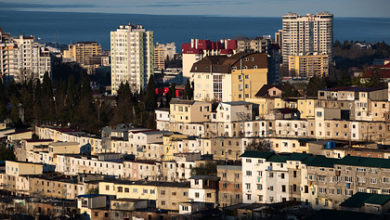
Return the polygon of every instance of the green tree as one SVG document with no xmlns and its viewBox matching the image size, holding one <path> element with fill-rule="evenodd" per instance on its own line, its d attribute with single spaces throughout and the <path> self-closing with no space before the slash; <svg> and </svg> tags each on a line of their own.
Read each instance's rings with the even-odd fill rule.
<svg viewBox="0 0 390 220">
<path fill-rule="evenodd" d="M 127 123 L 132 123 L 134 118 L 133 117 L 133 113 L 135 110 L 133 105 L 132 104 L 132 95 L 129 84 L 126 81 L 126 84 L 122 84 L 119 86 L 117 98 L 117 104 L 115 109 L 114 110 L 114 115 L 112 120 L 111 121 L 112 124 Z"/>
<path fill-rule="evenodd" d="M 149 80 L 144 98 L 145 110 L 148 111 L 154 111 L 157 106 L 156 92 L 155 94 L 156 87 L 154 77 L 154 75 L 152 75 L 149 79 Z"/>
<path fill-rule="evenodd" d="M 318 90 L 326 88 L 326 80 L 322 79 L 317 76 L 313 76 L 310 80 L 307 86 L 306 91 L 306 95 L 309 96 L 317 96 L 318 94 Z"/>
<path fill-rule="evenodd" d="M 187 80 L 187 82 L 184 89 L 184 99 L 191 100 L 193 97 L 193 86 L 191 86 L 190 81 L 191 80 Z"/>
<path fill-rule="evenodd" d="M 166 106 L 169 106 L 169 104 L 172 98 L 176 98 L 176 87 L 174 83 L 172 83 L 169 88 L 169 90 L 166 95 Z"/>
<path fill-rule="evenodd" d="M 217 166 L 215 162 L 206 162 L 205 164 L 201 164 L 197 167 L 192 168 L 191 171 L 191 175 L 215 175 L 216 177 L 217 173 Z"/>
</svg>

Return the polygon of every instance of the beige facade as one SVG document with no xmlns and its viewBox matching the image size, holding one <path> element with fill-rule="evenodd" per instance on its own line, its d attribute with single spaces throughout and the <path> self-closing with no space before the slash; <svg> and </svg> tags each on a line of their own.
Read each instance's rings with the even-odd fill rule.
<svg viewBox="0 0 390 220">
<path fill-rule="evenodd" d="M 290 56 L 288 65 L 289 69 L 289 73 L 291 76 L 304 77 L 311 77 L 313 76 L 324 77 L 328 76 L 329 72 L 329 60 L 328 55 L 305 55 L 301 56 Z"/>
<path fill-rule="evenodd" d="M 211 103 L 188 100 L 185 100 L 173 99 L 170 104 L 170 122 L 179 122 L 188 123 L 205 122 L 210 120 L 211 104 Z"/>
<path fill-rule="evenodd" d="M 22 162 L 12 161 L 8 161 L 7 159 L 6 164 L 6 174 L 12 176 L 31 175 L 41 175 L 43 172 L 43 164 L 37 164 Z"/>
<path fill-rule="evenodd" d="M 217 165 L 217 175 L 220 179 L 219 183 L 218 202 L 220 207 L 224 207 L 237 204 L 242 203 L 242 175 L 241 166 L 227 165 Z"/>
<path fill-rule="evenodd" d="M 70 44 L 68 45 L 68 49 L 64 51 L 64 58 L 74 59 L 72 60 L 83 65 L 87 65 L 90 63 L 90 59 L 95 56 L 101 56 L 102 54 L 102 50 L 101 45 L 96 42 L 79 42 L 75 44 Z"/>
<path fill-rule="evenodd" d="M 283 63 L 288 64 L 289 56 L 304 55 L 311 53 L 327 54 L 331 58 L 333 54 L 333 50 L 332 46 L 333 40 L 333 15 L 326 12 L 321 12 L 314 15 L 309 14 L 305 16 L 301 16 L 295 13 L 289 13 L 283 16 L 282 22 L 283 27 L 282 32 L 282 45 Z"/>
<path fill-rule="evenodd" d="M 267 84 L 267 77 L 268 71 L 266 54 L 262 53 L 249 54 L 241 53 L 230 57 L 220 56 L 213 56 L 207 57 L 195 63 L 192 68 L 191 71 L 194 77 L 194 99 L 202 101 L 211 101 L 213 100 L 226 102 L 235 101 L 243 101 L 247 99 L 254 98 L 256 94 L 263 85 Z"/>
</svg>

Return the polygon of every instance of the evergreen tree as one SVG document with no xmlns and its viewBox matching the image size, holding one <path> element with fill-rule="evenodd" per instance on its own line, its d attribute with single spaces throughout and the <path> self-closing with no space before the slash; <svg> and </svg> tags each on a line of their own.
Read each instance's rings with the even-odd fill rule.
<svg viewBox="0 0 390 220">
<path fill-rule="evenodd" d="M 44 76 L 43 81 L 41 88 L 41 104 L 42 120 L 49 123 L 53 121 L 55 117 L 55 113 L 53 95 L 53 91 L 51 81 L 47 72 L 46 72 Z"/>
<path fill-rule="evenodd" d="M 122 84 L 119 86 L 117 100 L 117 104 L 115 109 L 114 110 L 114 115 L 112 120 L 110 122 L 114 125 L 121 123 L 132 123 L 133 121 L 133 113 L 134 111 L 132 103 L 132 96 L 129 84 L 126 81 L 126 84 Z"/>
<path fill-rule="evenodd" d="M 157 106 L 157 102 L 155 90 L 156 90 L 156 84 L 155 86 L 154 76 L 152 75 L 149 79 L 149 80 L 144 98 L 145 110 L 148 111 L 154 111 Z"/>
<path fill-rule="evenodd" d="M 7 103 L 6 94 L 5 88 L 3 84 L 3 82 L 0 78 L 0 122 L 4 121 L 6 118 L 8 113 L 7 112 Z"/>
<path fill-rule="evenodd" d="M 166 95 L 166 106 L 169 106 L 169 104 L 172 98 L 176 98 L 176 88 L 174 83 L 172 83 L 169 88 L 169 90 Z"/>
<path fill-rule="evenodd" d="M 184 99 L 191 100 L 193 97 L 193 86 L 191 86 L 190 82 L 188 79 L 184 89 Z"/>
</svg>

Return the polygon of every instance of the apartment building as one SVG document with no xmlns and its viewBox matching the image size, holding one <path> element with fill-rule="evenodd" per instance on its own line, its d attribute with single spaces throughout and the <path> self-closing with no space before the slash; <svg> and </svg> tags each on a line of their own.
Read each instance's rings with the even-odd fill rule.
<svg viewBox="0 0 390 220">
<path fill-rule="evenodd" d="M 30 196 L 46 197 L 51 198 L 65 199 L 74 200 L 78 195 L 82 195 L 88 193 L 83 183 L 79 183 L 76 178 L 68 178 L 57 176 L 58 177 L 42 176 L 29 176 L 29 190 Z"/>
<path fill-rule="evenodd" d="M 293 154 L 275 154 L 270 152 L 252 151 L 246 151 L 242 156 L 243 188 L 243 199 L 244 203 L 261 202 L 263 198 L 267 202 L 276 202 L 282 200 L 299 200 L 308 203 L 315 209 L 326 208 L 338 209 L 340 204 L 354 194 L 359 192 L 368 193 L 389 194 L 389 187 L 390 163 L 388 159 L 346 156 L 341 159 L 327 158 L 323 156 L 315 156 L 307 154 L 291 153 Z M 277 184 L 271 181 L 277 180 Z"/>
<path fill-rule="evenodd" d="M 171 110 L 168 108 L 160 108 L 155 110 L 156 125 L 156 129 L 163 131 L 169 131 L 169 124 L 170 118 L 169 114 L 170 114 L 169 110 Z"/>
<path fill-rule="evenodd" d="M 283 155 L 274 155 L 270 152 L 252 151 L 246 151 L 242 156 L 242 166 L 243 184 L 242 188 L 243 200 L 244 203 L 271 203 L 289 201 L 289 188 L 288 186 L 289 182 L 288 169 L 285 162 L 287 156 Z"/>
<path fill-rule="evenodd" d="M 244 38 L 238 38 L 237 41 L 237 52 L 251 52 L 264 53 L 268 53 L 268 51 L 270 47 L 271 41 L 271 37 L 269 36 L 260 36 L 262 37 L 258 37 L 251 39 L 243 37 Z"/>
<path fill-rule="evenodd" d="M 154 68 L 158 70 L 165 70 L 165 62 L 167 59 L 172 60 L 174 57 L 176 53 L 176 47 L 174 42 L 165 44 L 161 44 L 157 42 L 154 48 Z"/>
<path fill-rule="evenodd" d="M 12 176 L 32 175 L 39 175 L 43 173 L 43 164 L 29 163 L 25 162 L 13 161 L 6 160 L 8 161 L 5 161 L 5 174 Z"/>
<path fill-rule="evenodd" d="M 289 57 L 292 56 L 305 55 L 315 53 L 328 55 L 329 61 L 331 61 L 333 53 L 332 45 L 333 43 L 333 15 L 326 12 L 321 12 L 314 15 L 308 14 L 305 16 L 301 16 L 295 13 L 288 13 L 282 17 L 283 28 L 282 29 L 282 44 L 283 64 L 287 65 L 289 62 Z"/>
<path fill-rule="evenodd" d="M 316 55 L 312 54 L 314 55 L 305 55 L 289 56 L 288 60 L 288 64 L 289 72 L 290 76 L 303 77 L 311 77 L 315 76 L 322 77 L 327 77 L 329 73 L 329 56 L 327 55 Z"/>
<path fill-rule="evenodd" d="M 72 59 L 74 61 L 83 65 L 85 65 L 89 64 L 91 59 L 95 56 L 101 56 L 102 54 L 102 50 L 101 45 L 96 42 L 95 42 L 89 41 L 91 42 L 78 42 L 74 44 L 69 44 L 67 50 L 64 50 L 64 54 L 63 57 L 68 59 Z"/>
<path fill-rule="evenodd" d="M 122 25 L 115 31 L 111 31 L 111 90 L 112 94 L 116 95 L 119 88 L 120 84 L 128 82 L 133 93 L 138 93 L 145 88 L 149 78 L 153 73 L 154 67 L 153 69 L 154 45 L 153 32 L 145 30 L 142 25 L 136 25 L 131 24 L 127 25 Z"/>
<path fill-rule="evenodd" d="M 170 103 L 170 122 L 181 122 L 185 123 L 202 122 L 210 121 L 211 103 L 191 100 L 172 99 Z"/>
<path fill-rule="evenodd" d="M 234 40 L 222 40 L 219 42 L 212 42 L 208 40 L 192 39 L 191 38 L 191 42 L 182 44 L 182 52 L 183 72 L 183 76 L 193 82 L 193 75 L 191 71 L 193 64 L 207 56 L 225 55 L 232 55 L 236 53 L 237 47 L 237 42 Z"/>
<path fill-rule="evenodd" d="M 114 180 L 112 181 L 103 181 L 99 182 L 99 193 L 106 195 L 114 195 L 118 199 L 140 199 L 153 200 L 156 204 L 156 208 L 160 209 L 173 210 L 179 211 L 179 202 L 187 202 L 189 198 L 189 189 L 190 185 L 189 182 L 180 183 L 174 182 L 155 182 L 151 181 L 147 182 L 143 181 L 128 181 Z"/>
<path fill-rule="evenodd" d="M 218 203 L 218 194 L 219 190 L 218 185 L 219 177 L 215 176 L 203 175 L 195 175 L 197 176 L 192 176 L 190 179 L 190 186 L 189 191 L 188 189 L 189 194 L 188 198 L 195 202 L 206 203 L 210 203 L 214 205 L 215 207 Z"/>
<path fill-rule="evenodd" d="M 51 59 L 50 54 L 47 48 L 42 44 L 36 42 L 34 36 L 27 36 L 11 37 L 11 35 L 3 32 L 0 29 L 0 71 L 4 79 L 14 80 L 17 82 L 24 82 L 29 80 L 38 79 L 42 82 L 45 73 L 48 73 L 51 77 Z"/>
<path fill-rule="evenodd" d="M 253 98 L 263 85 L 267 84 L 268 64 L 267 59 L 267 55 L 262 53 L 248 54 L 244 53 L 240 53 L 230 57 L 222 56 L 209 56 L 195 63 L 192 67 L 191 72 L 194 77 L 194 99 L 201 101 L 210 101 L 214 100 L 219 102 L 242 101 L 246 99 Z"/>
<path fill-rule="evenodd" d="M 219 183 L 218 202 L 220 207 L 224 207 L 242 203 L 242 170 L 241 166 L 235 165 L 217 165 L 217 175 L 220 179 Z"/>
<path fill-rule="evenodd" d="M 235 137 L 215 137 L 211 138 L 206 138 L 198 139 L 199 142 L 202 147 L 202 154 L 213 154 L 213 158 L 214 160 L 233 161 L 239 160 L 239 156 L 241 155 L 244 150 L 244 148 L 242 144 L 241 138 Z"/>
</svg>

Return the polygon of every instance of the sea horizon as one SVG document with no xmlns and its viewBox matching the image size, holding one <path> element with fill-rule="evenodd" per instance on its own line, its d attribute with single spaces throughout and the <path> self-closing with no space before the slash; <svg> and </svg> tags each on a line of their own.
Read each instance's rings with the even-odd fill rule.
<svg viewBox="0 0 390 220">
<path fill-rule="evenodd" d="M 180 15 L 136 14 L 93 12 L 64 12 L 42 11 L 18 10 L 0 10 L 0 26 L 4 32 L 9 32 L 14 36 L 23 34 L 26 35 L 33 35 L 40 38 L 46 42 L 56 42 L 62 44 L 67 44 L 82 41 L 96 41 L 102 44 L 103 49 L 109 50 L 109 45 L 110 31 L 113 31 L 121 25 L 130 23 L 141 24 L 148 30 L 154 31 L 155 42 L 165 43 L 176 42 L 177 51 L 180 51 L 182 43 L 189 42 L 191 38 L 196 38 L 214 40 L 233 38 L 240 36 L 253 37 L 265 35 L 269 35 L 273 36 L 276 31 L 282 28 L 282 17 L 236 16 L 192 15 Z M 390 17 L 339 17 L 335 14 L 334 23 L 334 40 L 344 41 L 345 40 L 364 41 L 373 43 L 385 41 L 390 44 Z"/>
</svg>

